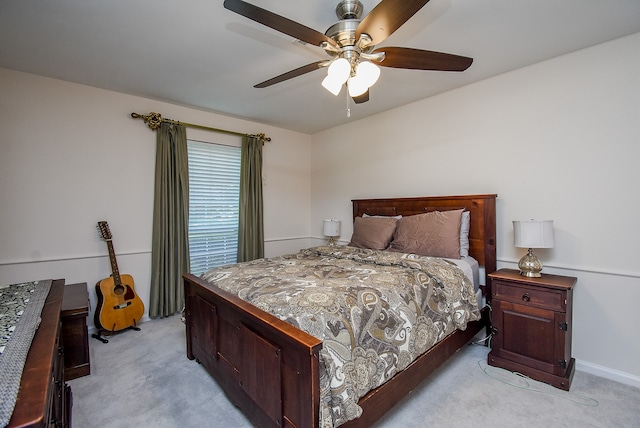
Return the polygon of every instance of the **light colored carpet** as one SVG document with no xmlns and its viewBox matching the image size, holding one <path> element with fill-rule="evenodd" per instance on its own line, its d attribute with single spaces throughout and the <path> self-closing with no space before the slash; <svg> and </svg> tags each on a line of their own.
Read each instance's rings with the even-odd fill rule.
<svg viewBox="0 0 640 428">
<path fill-rule="evenodd" d="M 110 337 L 107 345 L 90 338 L 91 375 L 70 381 L 73 393 L 73 426 L 77 428 L 92 427 L 110 428 L 143 427 L 171 428 L 212 427 L 239 428 L 251 426 L 247 419 L 230 403 L 217 385 L 200 365 L 186 358 L 184 325 L 177 316 L 147 322 L 141 325 L 142 331 L 127 331 Z M 562 391 L 541 383 L 529 380 L 486 364 L 487 347 L 466 346 L 377 424 L 375 428 L 470 427 L 640 427 L 640 389 L 604 379 L 582 372 L 576 372 L 570 392 Z"/>
</svg>

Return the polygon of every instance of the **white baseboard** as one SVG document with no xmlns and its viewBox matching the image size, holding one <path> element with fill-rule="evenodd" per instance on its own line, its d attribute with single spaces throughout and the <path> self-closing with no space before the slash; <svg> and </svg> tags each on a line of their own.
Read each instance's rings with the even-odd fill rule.
<svg viewBox="0 0 640 428">
<path fill-rule="evenodd" d="M 576 370 L 586 372 L 601 377 L 635 387 L 640 389 L 640 377 L 623 372 L 587 362 L 576 360 Z"/>
</svg>

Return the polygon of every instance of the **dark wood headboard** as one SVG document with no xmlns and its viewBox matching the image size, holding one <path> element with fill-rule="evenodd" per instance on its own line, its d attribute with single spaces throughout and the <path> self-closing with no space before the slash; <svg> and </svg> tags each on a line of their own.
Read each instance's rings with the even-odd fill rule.
<svg viewBox="0 0 640 428">
<path fill-rule="evenodd" d="M 383 215 L 387 216 L 398 215 L 408 216 L 436 210 L 448 210 L 466 208 L 470 213 L 470 231 L 469 235 L 470 247 L 469 253 L 485 270 L 485 284 L 489 284 L 487 275 L 496 270 L 496 209 L 495 205 L 497 194 L 485 194 L 483 195 L 443 196 L 425 197 L 397 198 L 363 199 L 352 199 L 353 209 L 353 217 L 361 216 L 365 213 L 369 215 Z"/>
</svg>

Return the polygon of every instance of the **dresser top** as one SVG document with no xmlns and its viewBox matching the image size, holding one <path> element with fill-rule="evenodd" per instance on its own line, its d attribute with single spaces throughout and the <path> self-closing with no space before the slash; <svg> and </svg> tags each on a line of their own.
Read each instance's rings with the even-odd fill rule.
<svg viewBox="0 0 640 428">
<path fill-rule="evenodd" d="M 79 314 L 86 314 L 88 311 L 88 304 L 89 296 L 87 287 L 87 283 L 78 283 L 76 284 L 69 284 L 64 286 L 64 294 L 61 311 L 63 317 Z"/>
</svg>

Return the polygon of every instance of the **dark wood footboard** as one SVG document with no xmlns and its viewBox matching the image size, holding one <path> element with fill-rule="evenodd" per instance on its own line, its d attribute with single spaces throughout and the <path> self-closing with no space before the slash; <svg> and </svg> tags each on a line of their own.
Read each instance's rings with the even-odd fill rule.
<svg viewBox="0 0 640 428">
<path fill-rule="evenodd" d="M 199 361 L 216 380 L 232 402 L 258 427 L 317 427 L 320 399 L 318 355 L 322 345 L 321 341 L 232 295 L 190 274 L 184 274 L 186 309 L 187 357 Z M 454 332 L 389 381 L 366 395 L 358 402 L 364 411 L 361 417 L 341 426 L 348 427 L 368 427 L 399 402 L 485 326 L 486 315 L 483 320 L 469 323 L 467 330 Z"/>
<path fill-rule="evenodd" d="M 257 427 L 312 427 L 318 425 L 320 395 L 318 357 L 322 345 L 321 341 L 232 295 L 221 290 L 190 274 L 184 274 L 186 308 L 187 350 L 188 359 L 197 359 L 216 380 L 230 399 Z"/>
</svg>

